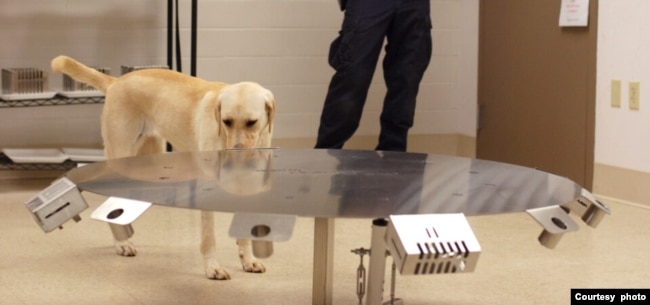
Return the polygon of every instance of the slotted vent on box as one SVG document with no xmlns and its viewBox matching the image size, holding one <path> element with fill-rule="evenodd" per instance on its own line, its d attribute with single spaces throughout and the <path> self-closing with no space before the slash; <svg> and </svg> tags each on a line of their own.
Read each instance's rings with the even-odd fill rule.
<svg viewBox="0 0 650 305">
<path fill-rule="evenodd" d="M 10 69 L 2 69 L 2 90 L 4 94 L 21 94 L 40 93 L 48 91 L 48 75 L 46 71 L 34 68 L 14 68 Z"/>
<path fill-rule="evenodd" d="M 426 214 L 422 215 L 391 215 L 386 237 L 387 246 L 401 274 L 423 275 L 430 274 L 461 273 L 474 271 L 480 254 L 481 248 L 463 214 Z"/>
<path fill-rule="evenodd" d="M 97 89 L 91 86 L 81 82 L 79 82 L 64 74 L 63 77 L 63 91 L 96 91 Z M 110 75 L 110 68 L 106 67 L 92 67 L 100 72 L 105 74 Z"/>
<path fill-rule="evenodd" d="M 460 269 L 461 271 L 465 269 L 465 260 L 469 257 L 470 253 L 465 242 L 453 241 L 455 242 L 445 242 L 417 243 L 418 248 L 420 251 L 419 260 L 421 261 L 416 263 L 413 273 L 418 274 L 456 273 Z"/>
</svg>

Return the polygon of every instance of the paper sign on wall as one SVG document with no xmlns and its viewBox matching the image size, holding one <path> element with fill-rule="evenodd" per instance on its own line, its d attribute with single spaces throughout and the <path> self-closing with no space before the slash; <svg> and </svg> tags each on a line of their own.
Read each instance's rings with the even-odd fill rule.
<svg viewBox="0 0 650 305">
<path fill-rule="evenodd" d="M 588 26 L 589 12 L 589 0 L 562 0 L 561 4 L 561 8 L 559 22 L 560 27 L 584 27 Z"/>
</svg>

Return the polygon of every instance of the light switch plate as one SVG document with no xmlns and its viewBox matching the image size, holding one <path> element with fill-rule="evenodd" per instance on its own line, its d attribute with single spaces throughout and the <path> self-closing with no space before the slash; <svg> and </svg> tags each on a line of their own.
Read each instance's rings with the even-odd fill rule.
<svg viewBox="0 0 650 305">
<path fill-rule="evenodd" d="M 629 86 L 629 106 L 630 110 L 639 110 L 640 108 L 640 82 L 638 81 L 630 81 Z"/>
</svg>

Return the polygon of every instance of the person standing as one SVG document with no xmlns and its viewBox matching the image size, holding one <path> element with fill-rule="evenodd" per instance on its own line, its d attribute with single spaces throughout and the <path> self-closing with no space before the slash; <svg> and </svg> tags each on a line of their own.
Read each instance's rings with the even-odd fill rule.
<svg viewBox="0 0 650 305">
<path fill-rule="evenodd" d="M 345 13 L 339 36 L 331 43 L 328 61 L 335 71 L 330 83 L 320 119 L 316 148 L 342 148 L 358 128 L 366 98 L 384 41 L 386 40 L 385 55 L 383 62 L 384 78 L 387 89 L 380 118 L 381 129 L 376 150 L 397 151 L 406 151 L 408 130 L 412 128 L 419 85 L 430 60 L 432 48 L 430 9 L 430 0 L 349 0 L 341 6 Z"/>
</svg>

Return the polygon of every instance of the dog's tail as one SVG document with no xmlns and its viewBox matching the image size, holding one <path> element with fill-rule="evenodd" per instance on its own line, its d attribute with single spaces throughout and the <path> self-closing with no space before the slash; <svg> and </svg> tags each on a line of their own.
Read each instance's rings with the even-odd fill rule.
<svg viewBox="0 0 650 305">
<path fill-rule="evenodd" d="M 107 88 L 114 82 L 116 78 L 98 71 L 98 70 L 88 67 L 67 56 L 62 55 L 55 58 L 51 61 L 51 67 L 54 72 L 61 72 L 73 78 L 74 80 L 85 83 L 103 92 L 106 92 Z"/>
</svg>

